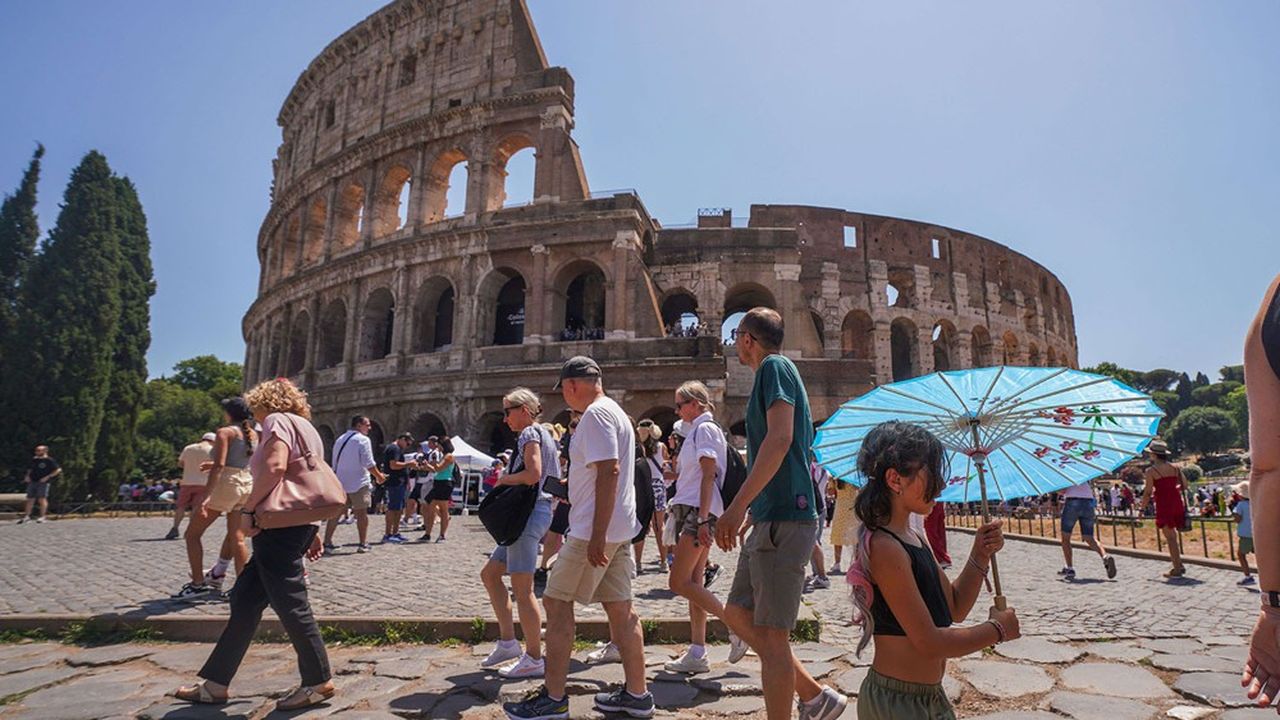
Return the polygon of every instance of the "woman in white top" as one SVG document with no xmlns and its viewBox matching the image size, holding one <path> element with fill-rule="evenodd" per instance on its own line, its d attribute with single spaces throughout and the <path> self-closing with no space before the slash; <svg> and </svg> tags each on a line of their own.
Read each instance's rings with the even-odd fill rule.
<svg viewBox="0 0 1280 720">
<path fill-rule="evenodd" d="M 693 674 L 710 670 L 705 651 L 707 614 L 718 617 L 723 614 L 723 605 L 704 585 L 704 570 L 713 540 L 716 520 L 724 511 L 720 490 L 727 467 L 727 443 L 723 432 L 713 419 L 713 407 L 706 387 L 701 382 L 691 381 L 682 384 L 675 394 L 675 405 L 686 435 L 677 460 L 678 475 L 675 496 L 669 499 L 668 509 L 675 527 L 676 540 L 675 559 L 670 571 L 669 586 L 672 591 L 688 600 L 691 631 L 691 645 L 683 656 L 664 665 L 668 671 Z"/>
</svg>

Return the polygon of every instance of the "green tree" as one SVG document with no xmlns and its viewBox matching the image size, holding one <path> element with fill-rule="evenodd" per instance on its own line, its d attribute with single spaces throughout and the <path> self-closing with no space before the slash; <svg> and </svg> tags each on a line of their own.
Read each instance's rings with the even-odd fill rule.
<svg viewBox="0 0 1280 720">
<path fill-rule="evenodd" d="M 1225 381 L 1196 388 L 1192 393 L 1193 405 L 1223 407 L 1223 399 L 1231 392 L 1241 387 L 1242 383 L 1234 381 Z"/>
<path fill-rule="evenodd" d="M 1233 381 L 1243 384 L 1245 379 L 1244 376 L 1244 365 L 1233 365 L 1220 368 L 1220 376 L 1222 381 Z"/>
<path fill-rule="evenodd" d="M 115 178 L 121 221 L 119 240 L 121 252 L 119 273 L 121 313 L 114 340 L 114 355 L 102 429 L 99 434 L 91 490 L 102 499 L 110 499 L 121 481 L 128 478 L 134 467 L 137 437 L 136 433 L 147 376 L 146 354 L 151 341 L 149 303 L 155 291 L 146 218 L 135 188 L 127 178 Z"/>
<path fill-rule="evenodd" d="M 1169 440 L 1181 450 L 1199 453 L 1212 453 L 1226 448 L 1238 438 L 1239 432 L 1231 415 L 1226 411 L 1216 407 L 1193 406 L 1180 413 L 1170 426 Z"/>
<path fill-rule="evenodd" d="M 168 379 L 156 379 L 146 383 L 145 404 L 138 423 L 138 433 L 144 442 L 155 440 L 165 444 L 174 461 L 181 448 L 199 439 L 204 433 L 214 431 L 221 424 L 222 412 L 217 402 L 205 391 L 186 388 Z"/>
<path fill-rule="evenodd" d="M 212 355 L 202 355 L 175 363 L 174 373 L 170 379 L 181 387 L 206 392 L 216 400 L 240 394 L 243 380 L 242 366 L 237 363 L 223 361 Z"/>
<path fill-rule="evenodd" d="M 1249 446 L 1249 415 L 1246 388 L 1242 386 L 1231 391 L 1224 399 L 1223 406 L 1231 415 L 1236 424 L 1240 434 L 1239 445 L 1246 448 Z"/>
<path fill-rule="evenodd" d="M 38 219 L 36 214 L 37 190 L 44 146 L 38 145 L 18 188 L 14 195 L 6 195 L 0 209 L 0 357 L 12 357 L 15 350 L 11 336 L 16 328 L 18 292 L 29 265 L 35 254 L 39 234 Z"/>
<path fill-rule="evenodd" d="M 84 498 L 105 410 L 121 308 L 119 281 L 121 221 L 116 183 L 105 157 L 92 150 L 72 173 L 55 226 L 31 267 L 20 296 L 19 331 L 23 338 L 23 363 L 7 374 L 16 417 L 12 430 L 24 458 L 35 441 L 47 443 L 64 468 L 63 479 L 52 487 L 55 499 Z"/>
<path fill-rule="evenodd" d="M 1084 371 L 1107 376 L 1114 378 L 1125 384 L 1135 387 L 1139 384 L 1140 377 L 1140 373 L 1132 370 L 1120 367 L 1114 363 L 1105 361 L 1093 367 L 1084 368 Z"/>
<path fill-rule="evenodd" d="M 1173 370 L 1161 368 L 1141 373 L 1137 373 L 1136 388 L 1143 392 L 1152 393 L 1172 390 L 1179 379 L 1179 373 Z"/>
</svg>

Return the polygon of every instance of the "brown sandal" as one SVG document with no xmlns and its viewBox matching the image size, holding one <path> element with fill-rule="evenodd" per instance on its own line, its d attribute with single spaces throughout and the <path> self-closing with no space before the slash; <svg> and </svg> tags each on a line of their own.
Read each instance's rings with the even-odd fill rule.
<svg viewBox="0 0 1280 720">
<path fill-rule="evenodd" d="M 220 705 L 228 703 L 228 697 L 215 695 L 208 689 L 207 682 L 203 681 L 194 685 L 180 687 L 174 693 L 174 697 L 180 700 L 196 704 Z"/>
<path fill-rule="evenodd" d="M 326 702 L 336 694 L 336 688 L 330 687 L 324 691 L 311 687 L 300 687 L 277 703 L 276 709 L 280 711 L 289 711 L 301 709 Z"/>
</svg>

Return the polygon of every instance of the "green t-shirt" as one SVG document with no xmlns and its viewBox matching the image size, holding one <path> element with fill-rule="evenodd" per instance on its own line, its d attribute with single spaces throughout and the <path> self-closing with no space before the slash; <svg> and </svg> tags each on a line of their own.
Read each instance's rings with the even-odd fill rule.
<svg viewBox="0 0 1280 720">
<path fill-rule="evenodd" d="M 767 432 L 767 410 L 778 400 L 794 406 L 793 438 L 784 460 L 771 480 L 751 504 L 751 515 L 755 521 L 814 520 L 816 516 L 813 484 L 809 474 L 809 458 L 813 437 L 813 430 L 806 390 L 796 367 L 791 360 L 779 354 L 771 354 L 764 359 L 756 372 L 746 414 L 748 465 L 750 469 Z"/>
</svg>

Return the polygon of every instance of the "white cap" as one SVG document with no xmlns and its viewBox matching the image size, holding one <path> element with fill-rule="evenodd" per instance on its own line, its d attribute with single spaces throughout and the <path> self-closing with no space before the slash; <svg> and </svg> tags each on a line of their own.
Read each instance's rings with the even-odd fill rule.
<svg viewBox="0 0 1280 720">
<path fill-rule="evenodd" d="M 211 432 L 207 432 L 202 437 L 202 441 L 209 442 L 213 443 L 216 439 L 216 435 Z"/>
</svg>

